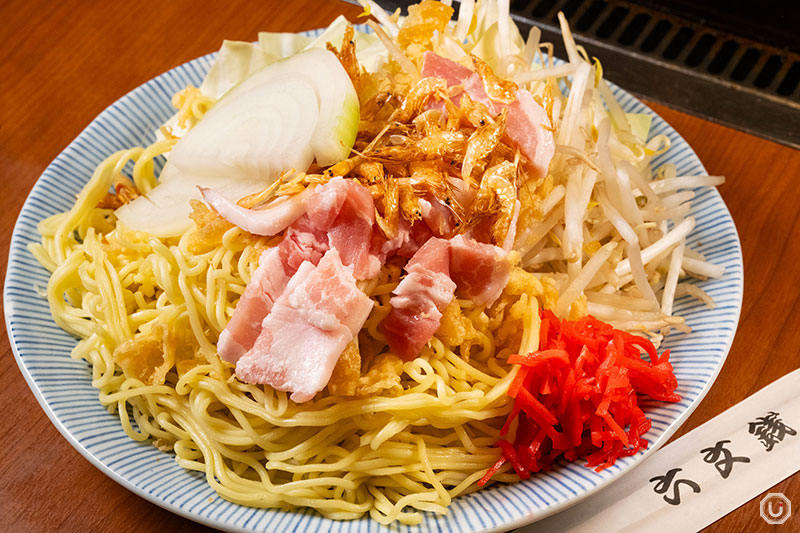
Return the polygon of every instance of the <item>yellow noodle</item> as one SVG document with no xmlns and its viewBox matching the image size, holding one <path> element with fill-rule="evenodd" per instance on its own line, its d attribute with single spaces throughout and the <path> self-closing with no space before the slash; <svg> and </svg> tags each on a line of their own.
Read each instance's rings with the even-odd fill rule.
<svg viewBox="0 0 800 533">
<path fill-rule="evenodd" d="M 285 508 L 308 506 L 333 519 L 354 519 L 367 513 L 381 523 L 420 521 L 420 511 L 443 513 L 453 497 L 475 489 L 475 483 L 501 454 L 493 445 L 512 403 L 505 393 L 515 373 L 503 359 L 520 346 L 496 346 L 483 311 L 464 301 L 464 311 L 479 334 L 468 357 L 435 336 L 418 359 L 404 363 L 400 387 L 366 397 L 335 397 L 323 390 L 314 400 L 298 405 L 270 387 L 242 384 L 233 375 L 233 366 L 219 359 L 214 346 L 255 268 L 261 251 L 275 240 L 257 239 L 235 227 L 226 231 L 217 247 L 205 253 L 190 253 L 188 236 L 162 240 L 115 225 L 112 212 L 96 207 L 125 165 L 134 161 L 133 181 L 141 191 L 153 187 L 153 158 L 170 149 L 173 141 L 163 141 L 147 147 L 120 151 L 106 159 L 96 170 L 71 210 L 40 223 L 42 242 L 30 248 L 37 260 L 52 272 L 46 293 L 56 324 L 80 338 L 72 354 L 92 364 L 92 383 L 102 404 L 118 414 L 123 430 L 134 440 L 153 439 L 158 448 L 171 450 L 183 468 L 205 472 L 208 483 L 224 498 L 245 506 Z M 179 375 L 179 367 L 170 368 L 164 384 L 149 385 L 124 373 L 112 355 L 120 344 L 145 336 L 158 323 L 165 324 L 182 344 L 177 348 L 197 357 L 195 365 Z M 389 311 L 389 298 L 400 277 L 400 269 L 388 267 L 377 281 L 362 286 L 376 304 L 361 333 L 378 346 L 385 344 L 377 327 Z M 530 346 L 538 339 L 536 298 L 529 298 L 530 308 L 524 322 L 523 345 Z M 509 480 L 506 467 L 495 478 Z"/>
</svg>

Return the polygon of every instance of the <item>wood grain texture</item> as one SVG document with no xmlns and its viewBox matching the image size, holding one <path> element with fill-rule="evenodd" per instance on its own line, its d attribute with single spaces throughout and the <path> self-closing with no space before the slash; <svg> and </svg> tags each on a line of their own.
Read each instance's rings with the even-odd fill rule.
<svg viewBox="0 0 800 533">
<path fill-rule="evenodd" d="M 59 2 L 8 0 L 1 3 L 0 88 L 0 262 L 4 276 L 11 230 L 27 193 L 46 166 L 97 114 L 128 91 L 172 67 L 217 49 L 223 39 L 255 40 L 258 31 L 300 31 L 325 26 L 340 13 L 354 20 L 361 9 L 346 3 L 325 0 L 200 2 L 191 0 L 110 2 L 67 0 Z M 800 365 L 800 221 L 796 180 L 800 173 L 800 152 L 660 106 L 653 106 L 693 147 L 711 174 L 724 174 L 728 180 L 720 189 L 738 227 L 744 252 L 745 292 L 740 325 L 729 357 L 714 387 L 676 436 L 697 426 Z M 4 325 L 0 331 L 0 396 L 4 410 L 0 420 L 3 450 L 0 459 L 0 528 L 5 531 L 203 531 L 202 527 L 147 502 L 113 482 L 72 449 L 46 417 L 17 369 Z M 711 526 L 708 531 L 770 531 L 758 515 L 759 496 Z M 795 475 L 770 490 L 785 493 L 800 509 L 800 475 Z M 788 531 L 800 521 L 794 516 L 784 529 Z"/>
</svg>

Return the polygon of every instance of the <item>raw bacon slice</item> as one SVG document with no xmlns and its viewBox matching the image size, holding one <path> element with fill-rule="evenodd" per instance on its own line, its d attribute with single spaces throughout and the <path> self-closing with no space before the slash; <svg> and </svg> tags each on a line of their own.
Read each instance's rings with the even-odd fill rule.
<svg viewBox="0 0 800 533">
<path fill-rule="evenodd" d="M 531 94 L 525 89 L 518 89 L 517 94 L 517 100 L 508 106 L 509 111 L 507 116 L 506 133 L 513 142 L 528 159 L 536 170 L 539 176 L 546 176 L 550 162 L 555 154 L 555 143 L 549 119 L 545 110 L 536 102 Z"/>
<path fill-rule="evenodd" d="M 218 353 L 221 359 L 233 363 L 237 362 L 241 356 L 251 348 L 262 329 L 261 325 L 264 318 L 270 311 L 278 298 L 283 292 L 286 285 L 294 271 L 287 273 L 276 247 L 263 252 L 260 258 L 258 268 L 253 272 L 252 277 L 238 303 L 231 319 L 220 335 L 217 346 Z"/>
<path fill-rule="evenodd" d="M 511 266 L 505 250 L 494 245 L 482 243 L 463 235 L 459 235 L 449 240 L 431 237 L 409 261 L 405 268 L 407 275 L 396 287 L 390 300 L 392 308 L 380 327 L 392 351 L 405 360 L 410 360 L 417 356 L 421 350 L 439 328 L 442 310 L 452 301 L 456 289 L 466 298 L 472 299 L 476 304 L 489 306 L 495 302 L 508 282 Z"/>
<path fill-rule="evenodd" d="M 302 264 L 263 322 L 263 328 L 251 349 L 239 359 L 236 369 L 237 377 L 247 383 L 268 384 L 278 390 L 291 392 L 291 399 L 298 403 L 307 401 L 326 386 L 339 356 L 347 345 L 361 329 L 372 308 L 372 300 L 358 289 L 350 268 L 344 266 L 337 250 L 333 248 L 324 255 L 316 267 L 308 262 Z"/>
<path fill-rule="evenodd" d="M 489 244 L 482 243 L 463 235 L 459 235 L 450 240 L 450 276 L 457 286 L 460 294 L 465 298 L 471 299 L 475 304 L 490 306 L 497 300 L 508 281 L 511 269 L 511 265 L 507 258 L 507 254 L 502 248 Z"/>
<path fill-rule="evenodd" d="M 315 266 L 331 247 L 336 249 L 344 264 L 351 265 L 357 278 L 364 279 L 377 276 L 385 258 L 375 258 L 370 252 L 374 211 L 371 195 L 366 188 L 356 182 L 339 177 L 290 198 L 306 195 L 303 201 L 305 212 L 286 229 L 285 237 L 278 246 L 263 253 L 258 266 L 238 303 L 230 322 L 219 336 L 218 353 L 223 360 L 235 363 L 246 352 L 251 349 L 262 328 L 261 324 L 283 292 L 289 280 L 305 261 Z M 250 227 L 237 217 L 260 218 L 260 210 L 247 210 L 225 200 L 228 204 L 216 202 L 218 195 L 207 189 L 203 193 L 211 205 L 222 215 L 235 213 L 235 222 L 245 229 Z"/>
<path fill-rule="evenodd" d="M 375 265 L 371 260 L 370 248 L 374 222 L 374 205 L 372 197 L 367 188 L 355 181 L 338 178 L 330 181 L 328 187 L 336 187 L 344 197 L 336 216 L 328 230 L 328 236 L 329 246 L 338 250 L 344 264 L 353 266 L 355 279 L 369 279 L 377 276 L 381 265 Z"/>
<path fill-rule="evenodd" d="M 436 77 L 444 79 L 449 86 L 461 84 L 467 78 L 475 73 L 468 68 L 456 62 L 429 51 L 423 54 L 423 62 L 421 70 L 422 77 Z"/>
<path fill-rule="evenodd" d="M 411 258 L 422 245 L 433 236 L 431 231 L 424 222 L 415 222 L 412 226 L 405 219 L 399 218 L 397 234 L 391 239 L 387 239 L 378 231 L 373 232 L 373 239 L 370 254 L 370 267 L 374 272 L 378 273 L 388 258 L 396 255 L 407 259 Z"/>
<path fill-rule="evenodd" d="M 401 228 L 405 227 L 408 235 L 396 251 L 396 255 L 409 259 L 415 255 L 416 253 L 433 235 L 429 227 L 424 222 L 416 222 L 410 225 L 402 218 L 399 223 Z"/>
<path fill-rule="evenodd" d="M 281 258 L 295 271 L 305 259 L 315 264 L 326 250 L 332 247 L 338 249 L 344 264 L 354 266 L 354 274 L 357 279 L 367 279 L 377 276 L 380 267 L 370 256 L 370 248 L 374 218 L 374 205 L 368 189 L 353 180 L 336 177 L 324 185 L 310 186 L 298 194 L 280 198 L 263 209 L 245 209 L 235 204 L 212 190 L 201 188 L 204 198 L 222 217 L 248 232 L 259 235 L 274 235 L 287 229 L 286 240 L 290 241 L 281 248 Z"/>
<path fill-rule="evenodd" d="M 491 100 L 485 89 L 483 81 L 477 73 L 472 73 L 466 79 L 462 80 L 463 87 L 472 100 L 482 103 L 487 106 L 489 112 L 495 115 L 500 113 L 505 104 Z"/>
<path fill-rule="evenodd" d="M 494 109 L 479 75 L 472 70 L 456 62 L 432 52 L 428 51 L 423 54 L 423 63 L 421 71 L 421 77 L 436 77 L 444 79 L 449 87 L 462 84 L 464 90 L 469 94 L 472 99 L 486 104 L 492 113 L 500 111 Z M 457 103 L 462 93 L 458 93 L 451 96 L 452 100 Z"/>
<path fill-rule="evenodd" d="M 287 229 L 285 236 L 277 248 L 282 262 L 292 274 L 297 271 L 301 264 L 307 261 L 316 265 L 325 253 L 329 249 L 326 228 L 319 228 L 310 223 L 309 219 L 305 215 Z"/>
<path fill-rule="evenodd" d="M 471 70 L 453 61 L 431 52 L 425 52 L 421 73 L 423 77 L 440 77 L 447 81 L 448 86 L 461 84 L 468 95 L 474 100 L 485 104 L 491 113 L 496 115 L 504 108 L 508 108 L 506 133 L 513 143 L 530 162 L 540 176 L 545 176 L 555 151 L 555 143 L 546 111 L 536 102 L 531 94 L 525 89 L 518 89 L 515 101 L 508 105 L 503 103 L 490 100 L 479 75 Z M 458 94 L 452 97 L 454 102 L 458 102 Z"/>
<path fill-rule="evenodd" d="M 432 237 L 425 242 L 410 259 L 405 268 L 407 272 L 422 271 L 426 271 L 441 272 L 449 276 L 449 242 L 443 239 Z"/>
<path fill-rule="evenodd" d="M 449 276 L 450 251 L 448 241 L 437 238 L 431 238 L 415 253 L 406 266 L 407 275 L 394 290 L 390 301 L 392 308 L 380 327 L 392 351 L 405 360 L 410 360 L 416 357 L 439 327 L 442 311 L 452 300 L 456 286 Z"/>
</svg>

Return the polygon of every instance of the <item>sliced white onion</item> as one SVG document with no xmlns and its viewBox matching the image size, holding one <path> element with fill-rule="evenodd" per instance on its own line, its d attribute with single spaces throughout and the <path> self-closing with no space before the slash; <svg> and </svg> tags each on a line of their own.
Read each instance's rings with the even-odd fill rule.
<svg viewBox="0 0 800 533">
<path fill-rule="evenodd" d="M 311 141 L 319 116 L 316 94 L 312 85 L 302 78 L 292 77 L 281 78 L 279 84 L 268 80 L 265 88 L 255 75 L 232 90 L 239 94 L 226 95 L 183 139 L 176 144 L 169 156 L 170 163 L 186 181 L 206 176 L 211 177 L 236 176 L 232 179 L 246 179 L 269 184 L 280 171 L 290 168 L 305 170 L 313 160 Z"/>
<path fill-rule="evenodd" d="M 117 217 L 125 227 L 163 237 L 177 236 L 191 226 L 189 200 L 200 197 L 197 186 L 209 188 L 234 202 L 243 196 L 262 190 L 271 184 L 281 172 L 293 169 L 305 171 L 314 159 L 324 167 L 347 157 L 355 139 L 359 120 L 358 99 L 348 75 L 334 54 L 326 50 L 312 48 L 257 71 L 226 92 L 216 104 L 174 147 L 157 186 L 151 191 L 116 211 Z"/>
</svg>

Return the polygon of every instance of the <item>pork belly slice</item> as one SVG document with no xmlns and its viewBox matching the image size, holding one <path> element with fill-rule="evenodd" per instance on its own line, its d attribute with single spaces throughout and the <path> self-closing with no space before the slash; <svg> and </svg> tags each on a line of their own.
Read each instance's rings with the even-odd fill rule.
<svg viewBox="0 0 800 533">
<path fill-rule="evenodd" d="M 461 84 L 468 95 L 474 100 L 487 105 L 489 112 L 495 115 L 499 114 L 503 108 L 508 108 L 506 133 L 511 141 L 530 162 L 539 176 L 545 176 L 555 151 L 555 143 L 551 129 L 550 121 L 545 110 L 536 102 L 531 94 L 525 89 L 517 89 L 516 100 L 510 104 L 506 104 L 490 100 L 479 75 L 471 70 L 453 61 L 431 52 L 425 52 L 421 71 L 422 77 L 440 77 L 447 81 L 448 86 Z M 452 100 L 457 103 L 460 95 L 453 95 Z"/>
<path fill-rule="evenodd" d="M 330 247 L 338 251 L 344 264 L 352 266 L 354 275 L 358 279 L 368 279 L 376 277 L 383 263 L 377 264 L 372 260 L 371 248 L 373 229 L 375 218 L 375 210 L 372 197 L 367 188 L 353 180 L 346 180 L 342 178 L 333 178 L 325 189 L 336 187 L 336 192 L 341 196 L 342 200 L 335 217 L 328 229 L 328 242 Z"/>
<path fill-rule="evenodd" d="M 459 235 L 450 240 L 450 276 L 457 286 L 459 294 L 463 297 L 471 300 L 478 305 L 490 306 L 497 300 L 508 282 L 512 264 L 507 260 L 507 254 L 502 248 L 489 244 L 482 243 L 463 235 Z"/>
<path fill-rule="evenodd" d="M 449 277 L 450 250 L 448 240 L 431 237 L 411 258 L 405 268 L 408 274 L 396 287 L 390 300 L 392 309 L 381 324 L 381 329 L 392 351 L 405 360 L 410 360 L 416 357 L 439 327 L 442 310 L 452 301 L 456 285 Z"/>
<path fill-rule="evenodd" d="M 236 368 L 237 377 L 247 383 L 268 384 L 278 390 L 291 392 L 291 399 L 298 403 L 308 401 L 327 385 L 334 367 L 342 351 L 361 329 L 373 306 L 373 301 L 357 288 L 352 269 L 344 266 L 337 250 L 333 248 L 322 257 L 317 266 L 307 262 L 302 264 L 263 322 L 261 331 L 252 348 L 239 359 Z"/>
<path fill-rule="evenodd" d="M 417 221 L 412 225 L 400 216 L 396 236 L 387 240 L 380 230 L 373 232 L 370 254 L 370 269 L 377 276 L 389 257 L 399 256 L 409 260 L 423 244 L 432 237 L 432 233 L 426 224 L 422 221 Z"/>
<path fill-rule="evenodd" d="M 456 62 L 438 55 L 432 52 L 425 52 L 423 55 L 423 62 L 421 70 L 422 77 L 436 77 L 444 79 L 449 86 L 460 84 L 467 78 L 475 73 L 472 70 Z"/>
<path fill-rule="evenodd" d="M 289 281 L 304 262 L 316 266 L 328 248 L 325 231 L 317 231 L 302 223 L 302 218 L 286 231 L 286 235 L 279 245 L 262 253 L 259 259 L 259 263 L 237 304 L 232 317 L 219 337 L 217 348 L 220 358 L 235 364 L 243 354 L 252 348 L 262 329 L 262 322 L 272 309 L 275 302 L 283 293 Z"/>
<path fill-rule="evenodd" d="M 353 267 L 354 278 L 361 280 L 376 277 L 384 261 L 377 261 L 371 252 L 373 236 L 374 216 L 374 203 L 368 189 L 356 181 L 339 177 L 335 177 L 325 184 L 317 187 L 309 201 L 307 212 L 288 229 L 286 238 L 292 241 L 291 246 L 287 243 L 285 252 L 286 260 L 295 264 L 299 261 L 309 260 L 316 264 L 320 256 L 329 249 L 336 249 L 344 265 Z"/>
<path fill-rule="evenodd" d="M 527 90 L 519 88 L 516 94 L 517 99 L 508 106 L 509 111 L 507 116 L 506 133 L 512 141 L 528 159 L 536 170 L 537 174 L 542 177 L 547 175 L 548 168 L 555 152 L 555 142 L 551 128 L 550 121 L 544 108 L 538 104 Z"/>
<path fill-rule="evenodd" d="M 405 269 L 407 274 L 394 290 L 390 303 L 392 308 L 380 327 L 392 351 L 406 361 L 416 357 L 439 328 L 443 309 L 451 302 L 457 289 L 461 296 L 472 300 L 478 305 L 492 305 L 500 295 L 508 282 L 511 266 L 506 251 L 497 246 L 479 242 L 462 234 L 448 240 L 431 237 L 408 262 Z"/>
<path fill-rule="evenodd" d="M 284 238 L 278 246 L 261 254 L 259 265 L 239 302 L 229 323 L 220 335 L 217 348 L 221 359 L 235 363 L 246 352 L 252 348 L 261 330 L 261 324 L 283 292 L 289 280 L 305 261 L 315 266 L 329 249 L 335 248 L 344 265 L 352 266 L 356 279 L 367 279 L 377 276 L 386 258 L 373 248 L 374 207 L 369 190 L 354 181 L 338 177 L 332 179 L 326 184 L 307 189 L 299 195 L 309 194 L 303 202 L 305 211 L 286 230 Z M 234 205 L 239 217 L 260 217 L 260 210 L 247 210 Z M 205 190 L 207 198 L 215 199 L 213 191 Z M 220 214 L 227 213 L 224 205 Z M 216 209 L 219 204 L 210 204 Z"/>
<path fill-rule="evenodd" d="M 259 260 L 259 264 L 238 303 L 231 319 L 220 335 L 217 345 L 218 353 L 221 359 L 233 363 L 237 362 L 244 353 L 252 347 L 261 330 L 261 324 L 264 318 L 271 310 L 275 302 L 280 296 L 294 271 L 287 272 L 284 264 L 281 259 L 277 248 L 273 248 L 263 252 Z"/>
<path fill-rule="evenodd" d="M 279 248 L 282 260 L 294 273 L 305 260 L 315 265 L 330 247 L 336 247 L 344 264 L 356 267 L 358 280 L 367 273 L 367 261 L 363 256 L 368 256 L 374 218 L 374 210 L 370 194 L 367 189 L 356 182 L 338 177 L 323 185 L 317 186 L 308 203 L 308 210 L 287 229 L 284 240 L 280 243 Z M 365 213 L 357 213 L 360 209 Z"/>
<path fill-rule="evenodd" d="M 434 236 L 430 229 L 424 221 L 418 221 L 410 223 L 400 216 L 398 227 L 398 231 L 396 236 L 392 239 L 388 241 L 384 240 L 381 249 L 381 254 L 384 259 L 393 255 L 397 255 L 410 260 L 422 245 Z"/>
<path fill-rule="evenodd" d="M 282 251 L 282 257 L 296 270 L 302 261 L 309 260 L 315 264 L 326 250 L 332 247 L 337 248 L 345 265 L 353 266 L 356 279 L 367 279 L 377 276 L 381 265 L 376 263 L 370 252 L 374 221 L 374 204 L 368 189 L 356 181 L 336 176 L 326 184 L 308 187 L 298 194 L 279 198 L 260 209 L 247 209 L 237 205 L 211 189 L 200 188 L 205 200 L 220 216 L 248 232 L 258 235 L 275 235 L 285 230 L 290 241 Z"/>
<path fill-rule="evenodd" d="M 231 363 L 236 363 L 244 353 L 251 349 L 262 328 L 261 323 L 270 312 L 275 302 L 283 293 L 289 281 L 305 261 L 315 266 L 328 249 L 327 237 L 324 230 L 319 230 L 310 225 L 305 215 L 287 229 L 285 237 L 278 246 L 268 249 L 260 255 L 258 268 L 253 272 L 250 281 L 235 308 L 233 316 L 219 336 L 217 347 L 220 358 Z"/>
</svg>

